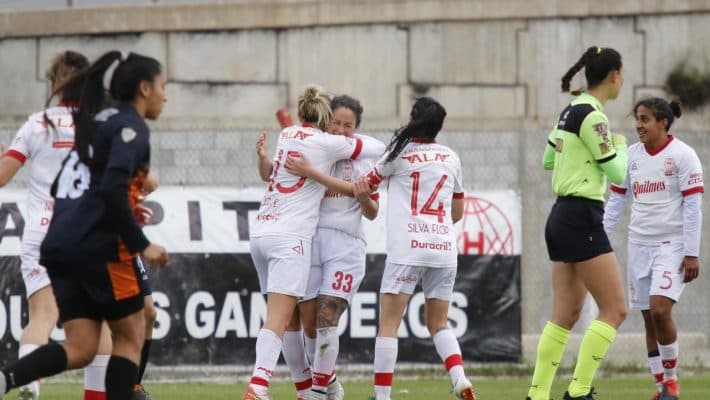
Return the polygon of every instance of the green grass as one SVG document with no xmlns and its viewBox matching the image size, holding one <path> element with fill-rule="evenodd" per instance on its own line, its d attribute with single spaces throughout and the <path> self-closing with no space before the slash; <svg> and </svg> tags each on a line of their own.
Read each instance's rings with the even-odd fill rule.
<svg viewBox="0 0 710 400">
<path fill-rule="evenodd" d="M 156 400 L 191 400 L 195 399 L 218 400 L 240 400 L 246 384 L 185 384 L 149 383 L 147 387 Z M 648 400 L 653 390 L 650 376 L 634 376 L 615 378 L 601 378 L 595 383 L 598 388 L 598 393 L 595 397 L 600 400 Z M 414 400 L 455 399 L 450 393 L 450 385 L 443 375 L 441 379 L 405 379 L 395 380 L 392 397 L 393 400 Z M 474 383 L 479 400 L 523 400 L 526 394 L 529 378 L 484 378 L 474 379 Z M 683 400 L 705 400 L 710 398 L 710 375 L 703 375 L 682 377 L 681 382 L 682 388 L 681 392 Z M 61 400 L 81 400 L 82 387 L 78 384 L 45 384 L 42 388 L 42 399 Z M 346 400 L 366 400 L 372 393 L 371 381 L 345 382 Z M 277 383 L 272 386 L 271 400 L 295 400 L 295 392 L 290 384 Z M 560 400 L 569 380 L 562 378 L 556 382 L 551 396 L 556 400 Z M 17 395 L 15 391 L 4 400 L 15 400 Z"/>
</svg>

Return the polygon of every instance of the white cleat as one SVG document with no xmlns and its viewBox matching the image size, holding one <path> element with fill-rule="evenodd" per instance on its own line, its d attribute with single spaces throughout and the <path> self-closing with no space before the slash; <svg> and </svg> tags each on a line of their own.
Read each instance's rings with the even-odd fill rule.
<svg viewBox="0 0 710 400">
<path fill-rule="evenodd" d="M 18 393 L 18 400 L 39 400 L 39 382 L 35 381 L 19 388 Z"/>
<path fill-rule="evenodd" d="M 327 400 L 344 400 L 344 390 L 342 386 L 338 380 L 336 380 L 329 384 L 327 390 Z"/>
<path fill-rule="evenodd" d="M 459 380 L 458 380 L 454 386 L 453 390 L 455 395 L 457 399 L 462 400 L 477 400 L 473 392 L 473 387 L 471 383 L 468 379 L 464 378 Z"/>
</svg>

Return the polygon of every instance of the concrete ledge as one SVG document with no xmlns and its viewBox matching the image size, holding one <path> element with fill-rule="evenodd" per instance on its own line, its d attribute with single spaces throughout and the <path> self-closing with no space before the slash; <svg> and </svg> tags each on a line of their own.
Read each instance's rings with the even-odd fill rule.
<svg viewBox="0 0 710 400">
<path fill-rule="evenodd" d="M 79 7 L 49 10 L 7 11 L 0 12 L 0 37 L 17 37 L 119 32 L 219 30 L 304 27 L 339 25 L 380 24 L 403 24 L 430 21 L 453 21 L 566 17 L 637 16 L 710 11 L 710 2 L 703 0 L 668 1 L 660 0 L 599 0 L 594 2 L 583 0 L 499 0 L 494 2 L 483 0 L 369 0 L 348 1 L 306 0 L 298 2 L 271 0 L 236 4 L 138 5 L 102 7 Z"/>
</svg>

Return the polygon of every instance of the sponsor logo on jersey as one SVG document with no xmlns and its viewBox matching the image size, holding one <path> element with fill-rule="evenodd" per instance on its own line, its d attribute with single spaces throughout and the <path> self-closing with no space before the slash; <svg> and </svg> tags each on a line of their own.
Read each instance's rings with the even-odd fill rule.
<svg viewBox="0 0 710 400">
<path fill-rule="evenodd" d="M 666 185 L 664 181 L 659 181 L 653 182 L 649 180 L 645 180 L 645 181 L 641 183 L 637 181 L 632 183 L 632 190 L 634 197 L 638 197 L 639 195 L 657 192 L 664 191 L 666 190 Z"/>
<path fill-rule="evenodd" d="M 314 134 L 307 133 L 299 130 L 295 132 L 291 131 L 285 131 L 281 133 L 281 139 L 289 139 L 304 140 L 312 136 L 314 136 Z"/>
<path fill-rule="evenodd" d="M 691 173 L 688 180 L 688 184 L 690 185 L 692 184 L 703 183 L 703 174 L 701 173 Z"/>
<path fill-rule="evenodd" d="M 303 241 L 299 241 L 299 244 L 291 248 L 298 254 L 303 255 L 304 253 Z"/>
<path fill-rule="evenodd" d="M 438 153 L 433 154 L 429 153 L 417 153 L 409 155 L 403 156 L 400 158 L 407 160 L 411 164 L 419 163 L 424 162 L 446 162 L 448 157 L 450 157 L 450 154 Z"/>
<path fill-rule="evenodd" d="M 420 248 L 424 249 L 437 250 L 450 251 L 452 248 L 452 243 L 447 241 L 447 242 L 438 243 L 430 242 L 424 242 L 412 239 L 410 242 L 410 248 Z"/>
</svg>

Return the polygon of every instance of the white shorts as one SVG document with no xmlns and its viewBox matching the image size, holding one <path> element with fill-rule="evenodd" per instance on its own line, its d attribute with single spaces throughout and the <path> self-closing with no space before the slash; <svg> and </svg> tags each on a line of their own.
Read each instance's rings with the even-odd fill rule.
<svg viewBox="0 0 710 400">
<path fill-rule="evenodd" d="M 677 302 L 685 286 L 683 280 L 684 274 L 680 267 L 684 257 L 684 246 L 682 242 L 674 242 L 657 245 L 645 245 L 628 242 L 628 251 L 627 278 L 629 290 L 629 305 L 632 310 L 650 310 L 650 295 L 663 296 Z"/>
<path fill-rule="evenodd" d="M 349 303 L 364 279 L 366 267 L 366 243 L 361 239 L 339 230 L 319 228 L 313 238 L 312 255 L 312 264 L 310 268 L 306 293 L 302 300 L 308 300 L 315 299 L 319 294 L 342 298 Z"/>
<path fill-rule="evenodd" d="M 23 235 L 21 246 L 21 271 L 26 290 L 26 297 L 28 298 L 37 291 L 51 284 L 49 277 L 45 268 L 39 264 L 40 246 L 46 234 L 45 232 L 41 232 L 25 231 Z"/>
<path fill-rule="evenodd" d="M 271 293 L 278 293 L 298 297 L 304 296 L 307 283 L 307 278 L 311 260 L 311 245 L 310 241 L 298 238 L 282 236 L 264 236 L 251 239 L 250 244 L 251 256 L 256 269 L 262 294 Z"/>
<path fill-rule="evenodd" d="M 420 279 L 422 283 L 422 287 L 426 299 L 434 298 L 447 301 L 451 301 L 457 269 L 456 266 L 446 267 L 421 267 L 390 263 L 386 262 L 381 284 L 380 293 L 387 293 L 398 294 L 403 293 L 411 295 Z"/>
</svg>

